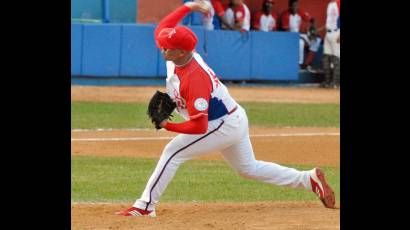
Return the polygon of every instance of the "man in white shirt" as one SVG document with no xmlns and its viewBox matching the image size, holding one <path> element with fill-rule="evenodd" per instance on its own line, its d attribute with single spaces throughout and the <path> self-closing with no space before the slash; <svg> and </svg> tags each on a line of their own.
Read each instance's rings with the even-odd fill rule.
<svg viewBox="0 0 410 230">
<path fill-rule="evenodd" d="M 325 80 L 322 84 L 322 87 L 329 88 L 340 88 L 340 29 L 338 25 L 338 21 L 340 14 L 340 0 L 330 0 L 327 8 L 326 23 L 326 34 L 324 42 L 324 46 L 323 67 L 325 76 Z"/>
</svg>

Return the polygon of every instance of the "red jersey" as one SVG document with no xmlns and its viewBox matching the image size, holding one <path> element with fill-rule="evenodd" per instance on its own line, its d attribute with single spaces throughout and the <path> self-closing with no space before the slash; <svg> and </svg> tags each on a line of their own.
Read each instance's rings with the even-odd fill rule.
<svg viewBox="0 0 410 230">
<path fill-rule="evenodd" d="M 171 61 L 167 61 L 167 77 L 166 81 L 167 93 L 177 104 L 177 112 L 187 121 L 182 123 L 174 123 L 168 122 L 165 128 L 170 131 L 189 134 L 199 134 L 207 132 L 208 121 L 217 119 L 227 114 L 235 108 L 236 102 L 230 96 L 227 89 L 218 79 L 213 71 L 208 67 L 199 54 L 193 52 L 192 59 L 182 66 L 177 66 Z M 188 7 L 182 6 L 166 17 L 162 20 L 155 31 L 156 38 L 163 28 L 174 28 L 183 17 L 191 11 Z"/>
</svg>

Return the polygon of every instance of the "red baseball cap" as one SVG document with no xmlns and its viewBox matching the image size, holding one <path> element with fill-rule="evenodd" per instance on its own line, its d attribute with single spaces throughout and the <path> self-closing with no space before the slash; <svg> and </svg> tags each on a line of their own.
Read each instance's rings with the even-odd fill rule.
<svg viewBox="0 0 410 230">
<path fill-rule="evenodd" d="M 264 0 L 264 5 L 266 3 L 270 3 L 274 4 L 275 3 L 274 0 Z"/>
<path fill-rule="evenodd" d="M 194 50 L 196 44 L 198 39 L 193 31 L 187 27 L 183 26 L 177 26 L 173 28 L 163 28 L 159 33 L 156 39 L 158 47 L 160 48 L 173 49 L 180 49 L 190 51 Z"/>
</svg>

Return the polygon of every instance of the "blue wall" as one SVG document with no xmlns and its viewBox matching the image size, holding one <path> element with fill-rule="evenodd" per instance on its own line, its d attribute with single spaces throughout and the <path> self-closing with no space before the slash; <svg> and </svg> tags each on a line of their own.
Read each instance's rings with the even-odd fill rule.
<svg viewBox="0 0 410 230">
<path fill-rule="evenodd" d="M 109 0 L 109 6 L 110 22 L 117 23 L 136 23 L 137 4 L 138 0 Z M 102 19 L 102 0 L 71 0 L 71 18 L 80 19 Z"/>
<path fill-rule="evenodd" d="M 142 77 L 151 78 L 160 76 L 165 78 L 166 72 L 165 62 L 155 44 L 153 34 L 155 25 L 117 24 L 72 24 L 71 69 L 73 76 L 125 77 Z M 298 33 L 278 32 L 269 33 L 252 31 L 247 33 L 241 33 L 234 31 L 206 31 L 199 27 L 190 27 L 199 38 L 196 50 L 216 73 L 219 78 L 225 80 L 298 80 L 298 53 L 299 37 Z"/>
<path fill-rule="evenodd" d="M 71 18 L 92 19 L 101 19 L 102 13 L 102 0 L 71 0 Z"/>
</svg>

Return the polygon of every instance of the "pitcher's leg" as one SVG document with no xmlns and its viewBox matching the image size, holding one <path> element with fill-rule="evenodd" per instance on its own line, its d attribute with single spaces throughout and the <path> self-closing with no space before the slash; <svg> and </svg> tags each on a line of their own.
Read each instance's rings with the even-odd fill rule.
<svg viewBox="0 0 410 230">
<path fill-rule="evenodd" d="M 200 155 L 222 148 L 226 148 L 226 145 L 229 141 L 229 136 L 218 131 L 223 126 L 215 126 L 209 125 L 210 128 L 207 134 L 203 135 L 189 135 L 181 134 L 174 138 L 165 148 L 157 165 L 146 186 L 141 198 L 136 201 L 133 206 L 145 210 L 155 210 L 155 204 L 159 201 L 160 197 L 175 174 L 180 165 L 186 161 Z"/>
<path fill-rule="evenodd" d="M 234 168 L 237 173 L 243 177 L 257 180 L 276 185 L 285 186 L 289 186 L 295 188 L 303 187 L 309 190 L 311 189 L 310 176 L 310 171 L 301 171 L 291 168 L 285 167 L 275 163 L 256 160 L 254 154 L 250 140 L 248 135 L 243 138 L 241 142 L 234 145 L 222 151 L 222 154 L 224 158 L 232 168 Z"/>
</svg>

